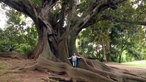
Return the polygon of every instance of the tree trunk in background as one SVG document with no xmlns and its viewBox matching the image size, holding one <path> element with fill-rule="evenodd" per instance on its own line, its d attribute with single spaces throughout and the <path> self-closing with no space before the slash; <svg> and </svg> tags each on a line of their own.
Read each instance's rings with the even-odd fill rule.
<svg viewBox="0 0 146 82">
<path fill-rule="evenodd" d="M 108 45 L 107 52 L 107 61 L 109 62 L 113 61 L 111 59 L 111 51 L 112 53 L 111 49 L 112 51 L 111 46 L 111 42 L 108 42 L 107 45 Z"/>
<path fill-rule="evenodd" d="M 103 61 L 106 62 L 107 62 L 107 59 L 106 54 L 107 56 L 106 51 L 106 46 L 103 38 L 102 41 L 102 49 L 103 53 L 102 51 L 103 57 Z"/>
<path fill-rule="evenodd" d="M 121 63 L 122 59 L 122 54 L 119 54 L 119 63 Z"/>
</svg>

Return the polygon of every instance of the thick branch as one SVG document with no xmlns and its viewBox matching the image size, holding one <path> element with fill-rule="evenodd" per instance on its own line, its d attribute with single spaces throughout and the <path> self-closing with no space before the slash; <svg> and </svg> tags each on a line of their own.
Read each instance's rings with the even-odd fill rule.
<svg viewBox="0 0 146 82">
<path fill-rule="evenodd" d="M 121 22 L 130 23 L 131 24 L 142 25 L 146 26 L 146 22 L 140 21 L 133 21 L 121 19 L 115 19 L 112 21 Z"/>
<path fill-rule="evenodd" d="M 115 7 L 112 7 L 118 4 L 124 2 L 122 1 L 127 1 L 125 0 L 116 0 L 114 3 L 113 1 L 111 5 L 111 1 L 110 3 L 109 0 L 107 1 L 109 2 L 104 2 L 103 4 L 99 5 L 97 1 L 96 3 L 97 3 L 95 7 L 93 7 L 92 12 L 89 14 L 85 16 L 87 17 L 83 17 L 83 18 L 80 22 L 80 27 L 79 25 L 78 31 L 80 31 L 80 30 L 89 26 L 97 22 L 97 19 L 95 17 L 99 14 L 97 13 L 101 12 L 106 9 L 109 8 L 115 9 Z"/>
<path fill-rule="evenodd" d="M 145 21 L 141 21 L 135 20 L 134 21 L 126 19 L 123 18 L 123 19 L 115 17 L 109 16 L 103 16 L 101 20 L 109 20 L 115 22 L 123 22 L 133 24 L 139 25 L 143 25 L 146 26 L 146 22 Z"/>
<path fill-rule="evenodd" d="M 36 10 L 33 8 L 32 3 L 30 0 L 0 0 L 1 1 L 11 7 L 21 12 L 22 12 L 27 15 L 31 17 L 31 18 L 35 18 L 36 14 Z"/>
<path fill-rule="evenodd" d="M 47 4 L 52 5 L 58 1 L 59 0 L 41 0 L 42 3 L 41 4 L 42 7 L 47 7 L 49 5 Z"/>
<path fill-rule="evenodd" d="M 68 21 L 68 27 L 67 25 L 68 29 L 67 30 L 68 32 L 70 28 L 69 27 L 71 27 L 72 23 L 74 20 L 75 19 L 76 19 L 77 14 L 76 10 L 77 12 L 77 4 L 76 0 L 74 0 L 70 3 L 72 3 L 70 9 L 69 11 L 68 9 L 68 14 L 67 21 L 68 19 L 67 23 Z M 72 29 L 73 29 L 73 28 L 72 27 Z"/>
<path fill-rule="evenodd" d="M 75 18 L 77 14 L 76 11 L 76 6 L 77 8 L 76 1 L 74 0 L 66 0 L 68 1 L 63 1 L 62 6 L 61 12 L 59 14 L 59 20 L 58 24 L 59 22 L 58 26 L 57 26 L 60 33 L 59 36 L 60 34 L 59 38 L 60 36 L 60 41 L 64 36 L 68 35 L 68 33 L 72 32 L 74 28 L 75 27 L 70 26 L 73 24 L 71 23 L 75 23 L 73 21 Z M 65 23 L 64 22 L 66 22 L 66 26 Z M 73 28 L 70 28 L 71 27 Z"/>
<path fill-rule="evenodd" d="M 42 3 L 39 9 L 41 9 L 41 13 L 42 17 L 45 17 L 43 18 L 49 20 L 48 17 L 50 12 L 49 12 L 51 8 L 52 10 L 52 8 L 56 3 L 58 0 L 49 0 L 51 1 L 47 0 L 42 0 Z"/>
</svg>

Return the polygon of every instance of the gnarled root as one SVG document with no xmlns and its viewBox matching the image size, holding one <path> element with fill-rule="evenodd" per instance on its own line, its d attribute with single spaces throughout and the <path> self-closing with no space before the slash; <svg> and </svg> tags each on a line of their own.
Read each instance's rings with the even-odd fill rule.
<svg viewBox="0 0 146 82">
<path fill-rule="evenodd" d="M 42 57 L 40 57 L 39 59 L 38 57 L 38 62 L 36 66 L 37 70 L 42 70 L 40 71 L 46 70 L 47 73 L 47 71 L 49 72 L 53 72 L 51 73 L 58 74 L 50 78 L 61 80 L 64 80 L 66 82 L 68 81 L 73 82 L 98 82 L 96 81 L 101 82 L 146 82 L 146 78 L 141 77 L 130 73 L 127 71 L 122 70 L 118 69 L 111 68 L 102 63 L 99 62 L 94 60 L 83 59 L 81 63 L 78 65 L 83 67 L 79 68 L 72 68 L 69 64 L 61 62 L 56 62 L 48 60 Z"/>
</svg>

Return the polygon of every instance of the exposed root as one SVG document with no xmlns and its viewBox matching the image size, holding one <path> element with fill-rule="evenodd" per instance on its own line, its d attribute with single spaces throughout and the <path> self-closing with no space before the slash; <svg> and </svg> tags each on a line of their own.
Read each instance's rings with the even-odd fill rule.
<svg viewBox="0 0 146 82">
<path fill-rule="evenodd" d="M 36 69 L 36 65 L 32 65 L 32 66 L 27 67 L 23 68 L 25 67 L 20 68 L 20 67 L 13 68 L 4 72 L 5 73 L 1 73 L 0 76 L 5 75 L 3 74 L 16 73 L 23 73 L 28 71 L 32 71 Z"/>
<path fill-rule="evenodd" d="M 69 64 L 62 62 L 55 62 L 42 57 L 39 57 L 37 61 L 38 62 L 33 65 L 29 66 L 20 68 L 21 67 L 16 67 L 9 70 L 0 75 L 1 76 L 5 74 L 12 73 L 22 73 L 36 70 L 46 72 L 44 73 L 48 73 L 48 80 L 47 78 L 43 79 L 44 81 L 49 82 L 47 81 L 53 82 L 53 80 L 61 82 L 94 82 L 127 82 L 146 82 L 146 78 L 131 73 L 126 70 L 122 70 L 115 68 L 113 68 L 109 67 L 102 63 L 98 61 L 85 59 L 80 60 L 81 62 L 79 64 L 79 68 L 74 68 Z"/>
<path fill-rule="evenodd" d="M 67 76 L 59 75 L 56 74 L 48 77 L 50 81 L 52 79 L 59 81 L 60 82 L 71 82 L 73 80 L 71 78 Z"/>
<path fill-rule="evenodd" d="M 51 79 L 55 79 L 66 82 L 95 82 L 99 81 L 97 82 L 146 82 L 146 78 L 141 77 L 136 75 L 123 70 L 111 68 L 97 61 L 93 61 L 87 60 L 84 59 L 79 65 L 80 66 L 82 66 L 82 68 L 72 68 L 69 64 L 61 62 L 54 62 L 46 59 L 42 57 L 39 57 L 37 61 L 38 62 L 36 66 L 36 69 L 42 71 L 49 72 L 53 72 L 51 73 L 58 74 L 50 77 Z M 83 63 L 84 61 L 84 65 Z"/>
<path fill-rule="evenodd" d="M 7 58 L 14 58 L 19 59 L 26 58 L 26 55 L 23 55 L 17 52 L 0 52 L 0 57 Z"/>
</svg>

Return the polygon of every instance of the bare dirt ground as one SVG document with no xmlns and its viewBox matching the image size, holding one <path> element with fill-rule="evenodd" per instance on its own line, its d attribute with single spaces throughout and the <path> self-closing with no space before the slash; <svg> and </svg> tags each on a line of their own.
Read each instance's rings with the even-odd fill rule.
<svg viewBox="0 0 146 82">
<path fill-rule="evenodd" d="M 4 73 L 10 70 L 15 70 L 13 69 L 21 68 L 33 65 L 35 62 L 34 60 L 26 59 L 16 59 L 4 58 L 0 58 L 0 82 L 48 82 L 48 76 L 50 76 L 49 74 L 37 71 L 30 71 L 19 73 L 10 73 L 12 72 L 8 73 Z M 54 81 L 49 81 L 49 82 L 53 82 Z"/>
<path fill-rule="evenodd" d="M 46 73 L 37 71 L 31 71 L 16 73 L 11 73 L 13 72 L 6 73 L 7 71 L 12 70 L 19 68 L 21 68 L 25 67 L 30 66 L 36 63 L 34 60 L 26 59 L 16 59 L 4 58 L 0 58 L 0 82 L 59 82 L 48 78 L 49 76 L 53 76 L 54 75 L 50 73 Z M 129 70 L 131 72 L 135 74 L 138 74 L 143 76 L 146 77 L 146 67 L 135 67 L 129 66 L 118 64 L 106 64 L 111 67 L 115 67 L 117 68 Z"/>
</svg>

